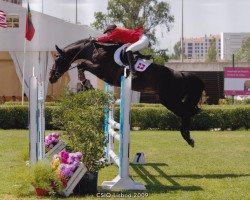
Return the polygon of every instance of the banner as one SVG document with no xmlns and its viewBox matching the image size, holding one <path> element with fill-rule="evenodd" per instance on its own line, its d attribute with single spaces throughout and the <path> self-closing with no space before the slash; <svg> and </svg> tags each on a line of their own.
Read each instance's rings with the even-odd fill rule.
<svg viewBox="0 0 250 200">
<path fill-rule="evenodd" d="M 229 68 L 224 68 L 224 94 L 227 95 L 250 95 L 250 67 L 238 67 L 232 68 L 234 67 L 227 67 Z"/>
</svg>

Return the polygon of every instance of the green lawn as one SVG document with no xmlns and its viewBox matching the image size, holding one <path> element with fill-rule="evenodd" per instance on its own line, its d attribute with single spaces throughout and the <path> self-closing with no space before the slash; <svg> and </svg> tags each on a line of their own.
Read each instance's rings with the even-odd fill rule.
<svg viewBox="0 0 250 200">
<path fill-rule="evenodd" d="M 139 131 L 131 133 L 131 152 L 130 160 L 132 161 L 136 152 L 145 152 L 147 164 L 142 166 L 134 165 L 130 165 L 130 172 L 133 179 L 142 182 L 146 185 L 147 189 L 142 195 L 149 195 L 143 199 L 152 199 L 156 200 L 160 199 L 169 200 L 175 199 L 182 200 L 201 200 L 205 199 L 218 200 L 250 200 L 250 131 L 228 131 L 220 132 L 198 131 L 193 131 L 192 135 L 196 142 L 196 145 L 194 149 L 187 145 L 178 132 L 172 131 Z M 27 199 L 32 200 L 37 198 L 36 196 L 17 198 L 14 193 L 15 187 L 23 181 L 29 172 L 24 162 L 27 158 L 28 146 L 28 132 L 17 130 L 0 130 L 0 199 L 12 200 L 13 199 Z M 100 170 L 98 183 L 99 187 L 104 180 L 111 180 L 118 174 L 118 170 L 116 166 L 111 166 Z M 66 199 L 101 199 L 97 197 L 86 196 L 88 197 L 71 197 Z M 134 193 L 118 192 L 110 195 L 130 195 L 135 198 Z M 104 199 L 118 199 L 114 198 L 101 198 Z M 41 198 L 45 200 L 50 198 Z M 135 193 L 139 195 L 142 193 Z"/>
</svg>

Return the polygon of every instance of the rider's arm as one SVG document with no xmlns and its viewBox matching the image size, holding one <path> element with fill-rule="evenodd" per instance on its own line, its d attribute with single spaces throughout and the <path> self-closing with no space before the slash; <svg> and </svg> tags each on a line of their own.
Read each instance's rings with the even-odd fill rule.
<svg viewBox="0 0 250 200">
<path fill-rule="evenodd" d="M 96 38 L 96 41 L 101 42 L 108 42 L 113 41 L 113 36 L 111 35 L 106 35 L 108 36 L 104 36 Z"/>
<path fill-rule="evenodd" d="M 121 42 L 122 35 L 120 30 L 113 30 L 111 33 L 111 34 L 97 38 L 95 39 L 99 42 Z"/>
</svg>

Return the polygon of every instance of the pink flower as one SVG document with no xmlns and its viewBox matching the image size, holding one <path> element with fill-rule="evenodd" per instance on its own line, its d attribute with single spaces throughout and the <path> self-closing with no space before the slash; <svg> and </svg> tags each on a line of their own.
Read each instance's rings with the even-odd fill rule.
<svg viewBox="0 0 250 200">
<path fill-rule="evenodd" d="M 82 158 L 82 153 L 80 152 L 76 152 L 75 155 L 79 160 Z"/>
<path fill-rule="evenodd" d="M 61 150 L 60 155 L 62 162 L 63 163 L 67 164 L 67 160 L 69 157 L 69 153 L 64 151 L 62 151 Z"/>
<path fill-rule="evenodd" d="M 60 134 L 61 133 L 53 132 L 51 135 L 56 138 L 59 138 Z"/>
</svg>

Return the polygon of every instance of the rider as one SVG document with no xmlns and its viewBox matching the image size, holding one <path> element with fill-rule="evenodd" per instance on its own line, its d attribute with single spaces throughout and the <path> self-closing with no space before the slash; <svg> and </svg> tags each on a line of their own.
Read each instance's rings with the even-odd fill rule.
<svg viewBox="0 0 250 200">
<path fill-rule="evenodd" d="M 149 41 L 148 37 L 144 34 L 144 30 L 143 28 L 139 28 L 132 30 L 119 27 L 118 28 L 115 24 L 107 26 L 107 27 L 103 33 L 108 35 L 104 36 L 101 37 L 97 38 L 96 37 L 96 41 L 101 42 L 115 42 L 124 44 L 128 43 L 132 43 L 131 44 L 126 50 L 127 55 L 130 69 L 132 73 L 132 77 L 134 78 L 136 77 L 134 65 L 135 65 L 135 60 L 133 54 L 133 52 L 138 51 L 149 46 Z"/>
</svg>

